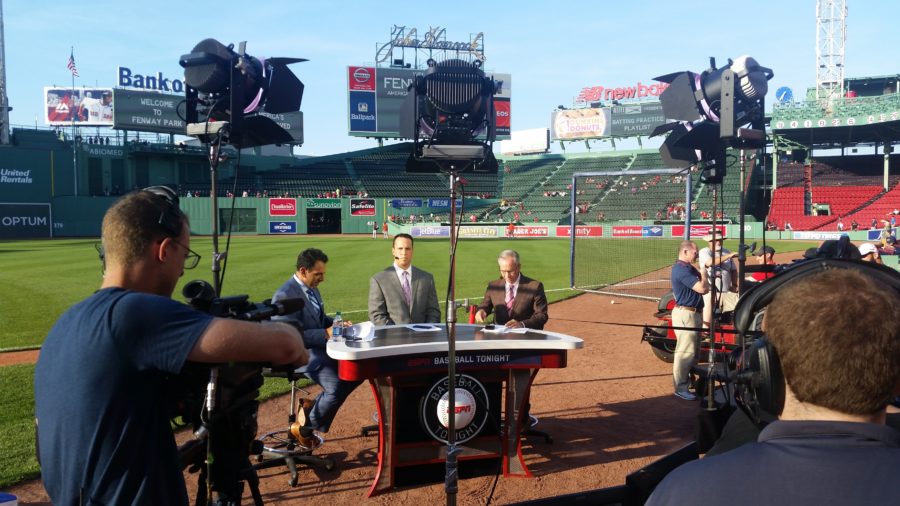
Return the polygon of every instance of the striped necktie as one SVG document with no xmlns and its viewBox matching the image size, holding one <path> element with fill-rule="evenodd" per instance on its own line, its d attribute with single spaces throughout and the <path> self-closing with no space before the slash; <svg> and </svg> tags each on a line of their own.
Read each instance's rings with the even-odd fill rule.
<svg viewBox="0 0 900 506">
<path fill-rule="evenodd" d="M 409 271 L 402 271 L 402 281 L 403 279 L 402 285 L 403 295 L 406 302 L 408 306 L 411 306 L 411 288 L 409 280 Z"/>
<path fill-rule="evenodd" d="M 315 292 L 311 289 L 307 289 L 306 293 L 309 300 L 315 309 L 318 314 L 321 315 L 322 309 L 322 304 Z"/>
</svg>

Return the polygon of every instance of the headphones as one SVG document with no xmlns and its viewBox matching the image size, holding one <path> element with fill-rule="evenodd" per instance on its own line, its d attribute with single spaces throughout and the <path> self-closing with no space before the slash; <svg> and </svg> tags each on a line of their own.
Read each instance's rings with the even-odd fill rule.
<svg viewBox="0 0 900 506">
<path fill-rule="evenodd" d="M 739 404 L 757 425 L 773 422 L 783 409 L 785 396 L 785 382 L 779 358 L 775 349 L 760 330 L 764 309 L 773 299 L 778 290 L 801 279 L 832 269 L 849 269 L 859 271 L 900 292 L 900 273 L 889 267 L 873 263 L 843 258 L 829 258 L 825 257 L 801 261 L 766 281 L 751 288 L 742 295 L 735 308 L 734 321 L 738 345 L 743 354 L 738 358 L 737 372 L 734 378 L 735 396 Z M 752 340 L 747 347 L 748 338 Z"/>
<path fill-rule="evenodd" d="M 176 238 L 180 236 L 182 230 L 184 213 L 180 210 L 180 204 L 178 194 L 167 186 L 153 186 L 142 189 L 141 191 L 148 192 L 161 198 L 165 202 L 165 207 L 161 213 L 159 218 L 158 223 L 167 233 Z"/>
</svg>

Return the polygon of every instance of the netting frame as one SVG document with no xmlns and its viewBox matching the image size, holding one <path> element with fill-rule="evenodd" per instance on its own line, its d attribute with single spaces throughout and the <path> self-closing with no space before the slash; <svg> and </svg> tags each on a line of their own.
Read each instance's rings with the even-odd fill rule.
<svg viewBox="0 0 900 506">
<path fill-rule="evenodd" d="M 578 179 L 587 177 L 634 176 L 660 175 L 667 176 L 685 175 L 684 190 L 684 197 L 686 205 L 686 210 L 684 218 L 685 232 L 683 239 L 689 239 L 691 218 L 690 206 L 692 199 L 692 182 L 690 172 L 685 169 L 668 168 L 660 169 L 628 169 L 576 172 L 572 174 L 570 209 L 570 260 L 569 264 L 570 270 L 570 288 L 584 292 L 647 300 L 659 301 L 660 297 L 631 294 L 608 290 L 583 288 L 576 286 L 575 278 L 576 258 L 575 252 L 576 230 L 576 215 L 578 188 Z"/>
</svg>

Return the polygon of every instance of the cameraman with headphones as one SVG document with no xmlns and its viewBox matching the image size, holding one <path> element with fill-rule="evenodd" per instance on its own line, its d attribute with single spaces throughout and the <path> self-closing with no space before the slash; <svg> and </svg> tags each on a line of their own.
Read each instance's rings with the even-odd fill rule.
<svg viewBox="0 0 900 506">
<path fill-rule="evenodd" d="M 784 386 L 783 405 L 770 408 L 780 418 L 764 427 L 756 442 L 684 465 L 669 474 L 656 489 L 647 504 L 656 506 L 706 502 L 712 504 L 785 504 L 804 505 L 841 504 L 885 504 L 897 502 L 896 474 L 900 466 L 900 432 L 885 425 L 886 407 L 900 388 L 900 276 L 886 268 L 870 267 L 851 261 L 811 264 L 793 276 L 777 276 L 759 287 L 771 286 L 774 295 L 766 309 L 764 324 L 767 343 L 751 351 L 774 345 L 775 351 L 764 351 L 771 365 L 780 361 L 784 382 L 772 375 L 773 388 Z M 746 297 L 752 301 L 753 290 Z"/>
<path fill-rule="evenodd" d="M 177 195 L 167 187 L 152 187 L 123 196 L 105 213 L 102 226 L 104 276 L 101 288 L 63 313 L 45 339 L 35 371 L 35 395 L 39 453 L 43 483 L 54 504 L 189 504 L 169 418 L 170 414 L 165 386 L 166 376 L 178 374 L 187 361 L 214 363 L 239 361 L 302 365 L 309 359 L 298 331 L 289 325 L 269 322 L 262 324 L 218 318 L 198 312 L 170 298 L 183 270 L 196 267 L 200 257 L 190 249 L 189 221 L 179 208 Z"/>
</svg>

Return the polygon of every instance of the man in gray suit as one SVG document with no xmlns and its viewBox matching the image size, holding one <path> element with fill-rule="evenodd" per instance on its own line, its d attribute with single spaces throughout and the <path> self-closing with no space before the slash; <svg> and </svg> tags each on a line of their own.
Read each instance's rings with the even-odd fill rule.
<svg viewBox="0 0 900 506">
<path fill-rule="evenodd" d="M 413 237 L 408 234 L 398 234 L 393 238 L 392 253 L 395 261 L 392 266 L 376 274 L 371 278 L 368 299 L 368 312 L 370 320 L 377 326 L 400 324 L 423 323 L 440 323 L 441 317 L 433 276 L 429 273 L 412 266 L 413 250 Z"/>
<path fill-rule="evenodd" d="M 304 343 L 309 351 L 310 360 L 304 372 L 307 376 L 321 386 L 323 390 L 312 406 L 301 401 L 301 408 L 298 412 L 298 421 L 301 425 L 300 432 L 300 444 L 311 449 L 319 443 L 313 431 L 327 432 L 337 412 L 346 399 L 361 382 L 357 381 L 346 381 L 338 378 L 337 362 L 326 354 L 326 345 L 332 336 L 333 319 L 325 313 L 324 305 L 317 287 L 325 278 L 328 258 L 321 250 L 310 248 L 303 251 L 298 255 L 295 274 L 278 289 L 272 298 L 273 302 L 290 298 L 302 298 L 305 303 L 302 310 L 288 315 L 273 317 L 273 319 L 290 322 L 301 329 Z M 345 326 L 351 325 L 350 321 L 344 321 Z"/>
</svg>

